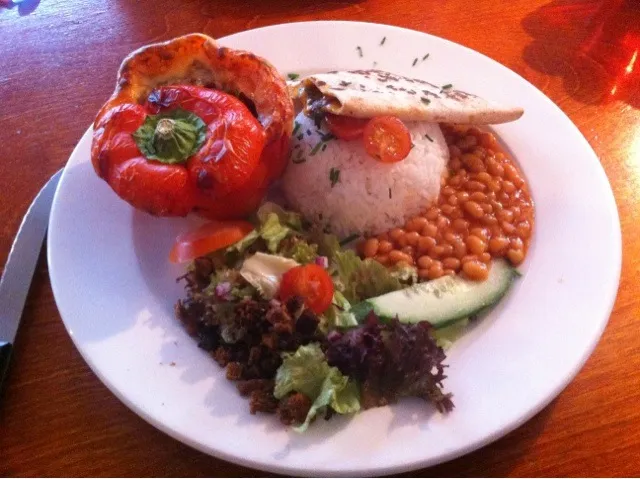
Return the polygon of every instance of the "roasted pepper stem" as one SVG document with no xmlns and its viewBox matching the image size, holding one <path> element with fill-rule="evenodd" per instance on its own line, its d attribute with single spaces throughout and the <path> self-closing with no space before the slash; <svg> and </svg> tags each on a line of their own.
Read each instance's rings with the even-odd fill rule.
<svg viewBox="0 0 640 479">
<path fill-rule="evenodd" d="M 143 124 L 133 135 L 138 146 L 147 159 L 154 160 L 168 164 L 182 163 L 199 150 L 205 139 L 207 126 L 196 114 L 180 109 L 176 109 L 169 112 L 148 116 Z"/>
</svg>

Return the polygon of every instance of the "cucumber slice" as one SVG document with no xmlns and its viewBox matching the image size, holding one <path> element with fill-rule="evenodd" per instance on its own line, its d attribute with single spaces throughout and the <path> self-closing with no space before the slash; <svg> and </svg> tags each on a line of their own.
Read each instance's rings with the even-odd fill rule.
<svg viewBox="0 0 640 479">
<path fill-rule="evenodd" d="M 458 276 L 448 276 L 427 282 L 417 284 L 408 288 L 369 299 L 355 305 L 351 310 L 358 321 L 363 320 L 369 312 L 373 311 L 383 320 L 398 317 L 401 322 L 411 323 L 427 321 L 437 328 L 445 327 L 461 319 L 470 317 L 496 304 L 506 293 L 519 273 L 503 259 L 493 261 L 488 278 L 482 282 L 469 281 Z"/>
</svg>

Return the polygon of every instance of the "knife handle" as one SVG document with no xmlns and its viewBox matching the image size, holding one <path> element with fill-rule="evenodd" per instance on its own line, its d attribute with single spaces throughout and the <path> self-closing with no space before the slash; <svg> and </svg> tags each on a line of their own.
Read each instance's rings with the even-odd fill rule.
<svg viewBox="0 0 640 479">
<path fill-rule="evenodd" d="M 0 341 L 0 392 L 2 389 L 2 385 L 8 371 L 9 362 L 13 346 L 10 342 L 4 342 Z"/>
</svg>

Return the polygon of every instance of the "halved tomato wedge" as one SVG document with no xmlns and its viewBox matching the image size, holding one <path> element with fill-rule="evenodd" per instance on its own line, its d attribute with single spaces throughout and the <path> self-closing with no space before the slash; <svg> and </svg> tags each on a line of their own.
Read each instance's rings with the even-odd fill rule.
<svg viewBox="0 0 640 479">
<path fill-rule="evenodd" d="M 241 240 L 254 229 L 253 225 L 245 221 L 239 220 L 237 221 L 215 221 L 204 224 L 197 229 L 178 236 L 169 255 L 169 260 L 173 263 L 178 263 L 185 262 L 229 246 Z"/>
<path fill-rule="evenodd" d="M 404 123 L 398 118 L 394 116 L 382 116 L 371 119 L 364 129 L 364 144 L 366 152 L 371 156 L 379 161 L 386 163 L 392 163 L 400 161 L 408 156 L 412 147 L 412 142 L 410 132 Z"/>
</svg>

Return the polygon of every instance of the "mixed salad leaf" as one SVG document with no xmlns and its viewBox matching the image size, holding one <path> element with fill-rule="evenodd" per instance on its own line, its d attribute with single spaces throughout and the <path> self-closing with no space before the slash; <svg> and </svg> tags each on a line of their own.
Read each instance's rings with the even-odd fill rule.
<svg viewBox="0 0 640 479">
<path fill-rule="evenodd" d="M 360 325 L 351 308 L 363 300 L 406 288 L 417 281 L 416 268 L 408 267 L 390 269 L 371 259 L 361 259 L 353 250 L 342 247 L 339 238 L 329 233 L 309 227 L 298 214 L 288 212 L 274 203 L 265 203 L 253 218 L 254 230 L 238 242 L 195 261 L 184 278 L 187 282 L 187 297 L 176 306 L 177 315 L 200 340 L 200 345 L 211 352 L 218 362 L 227 368 L 227 377 L 237 381 L 240 392 L 249 397 L 251 411 L 276 412 L 284 424 L 291 424 L 301 433 L 319 416 L 355 413 L 361 409 L 391 403 L 404 396 L 417 396 L 434 403 L 442 412 L 453 408 L 450 396 L 442 391 L 444 351 L 439 345 L 446 345 L 458 330 L 443 331 L 438 338 L 428 323 L 404 324 L 397 321 L 383 322 L 371 314 Z M 280 291 L 284 275 L 306 265 L 321 271 L 333 284 L 332 300 L 326 309 L 319 311 L 300 296 L 284 297 Z"/>
<path fill-rule="evenodd" d="M 313 401 L 304 422 L 296 428 L 302 433 L 317 415 L 328 407 L 339 414 L 348 414 L 357 412 L 360 408 L 359 393 L 356 383 L 345 376 L 336 367 L 330 367 L 318 342 L 303 346 L 300 346 L 294 354 L 288 353 L 283 354 L 283 362 L 276 374 L 274 396 L 280 399 L 292 392 L 298 392 L 304 394 Z"/>
</svg>

